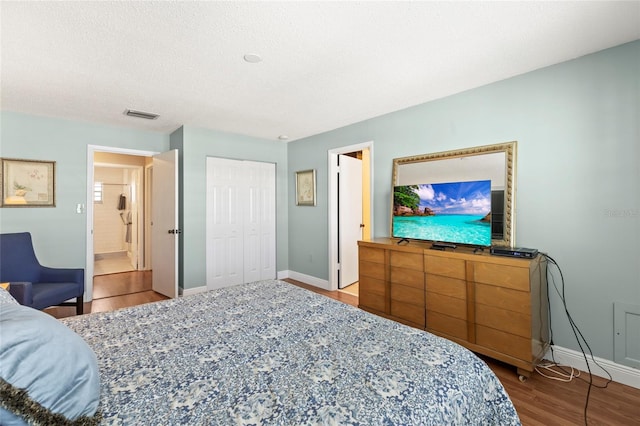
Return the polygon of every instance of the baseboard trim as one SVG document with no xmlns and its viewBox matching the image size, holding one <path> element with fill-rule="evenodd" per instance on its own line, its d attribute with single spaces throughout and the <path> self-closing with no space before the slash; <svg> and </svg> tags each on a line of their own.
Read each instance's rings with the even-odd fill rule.
<svg viewBox="0 0 640 426">
<path fill-rule="evenodd" d="M 611 375 L 614 381 L 625 385 L 640 389 L 640 370 L 631 367 L 625 366 L 603 358 L 594 357 L 595 361 L 608 371 Z M 582 353 L 571 349 L 561 347 L 554 345 L 553 348 L 554 359 L 559 364 L 566 365 L 586 372 L 588 368 Z M 590 356 L 587 356 L 592 373 L 597 376 L 606 378 L 606 375 L 599 366 L 594 363 Z M 551 361 L 551 350 L 549 349 L 544 357 Z"/>
<path fill-rule="evenodd" d="M 319 278 L 304 274 L 293 271 L 287 271 L 287 276 L 283 278 L 289 278 L 311 285 L 321 288 L 325 290 L 330 290 L 328 280 L 319 279 Z M 280 278 L 280 273 L 278 275 Z"/>
<path fill-rule="evenodd" d="M 290 278 L 311 285 L 327 290 L 328 290 L 328 280 L 323 280 L 309 275 L 298 273 L 294 271 L 285 270 L 283 271 L 277 271 L 277 279 L 281 280 L 283 279 Z M 180 296 L 186 296 L 200 293 L 208 291 L 207 286 L 202 286 L 198 287 L 185 289 L 180 289 Z"/>
<path fill-rule="evenodd" d="M 181 289 L 182 291 L 182 296 L 187 296 L 195 294 L 202 293 L 208 291 L 208 290 L 206 286 L 202 286 L 193 288 L 185 289 Z"/>
</svg>

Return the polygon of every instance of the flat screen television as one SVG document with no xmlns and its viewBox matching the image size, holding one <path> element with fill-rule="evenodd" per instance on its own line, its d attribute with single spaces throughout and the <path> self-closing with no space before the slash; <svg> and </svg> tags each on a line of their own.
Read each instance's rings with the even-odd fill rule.
<svg viewBox="0 0 640 426">
<path fill-rule="evenodd" d="M 456 244 L 461 244 L 486 247 L 491 245 L 492 236 L 491 217 L 492 192 L 490 179 L 460 182 L 433 183 L 399 186 L 394 187 L 393 220 L 392 233 L 394 238 L 399 238 Z"/>
</svg>

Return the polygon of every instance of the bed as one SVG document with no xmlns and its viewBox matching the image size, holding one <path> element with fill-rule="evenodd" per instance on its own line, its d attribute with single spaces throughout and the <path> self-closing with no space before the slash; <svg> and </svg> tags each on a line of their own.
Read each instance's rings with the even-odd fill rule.
<svg viewBox="0 0 640 426">
<path fill-rule="evenodd" d="M 267 280 L 114 311 L 67 318 L 59 321 L 83 338 L 96 356 L 100 382 L 99 410 L 102 424 L 117 425 L 152 424 L 175 425 L 279 424 L 286 425 L 437 425 L 454 424 L 519 425 L 520 421 L 513 405 L 500 382 L 486 364 L 467 349 L 437 336 L 379 317 L 326 297 L 278 280 Z"/>
</svg>

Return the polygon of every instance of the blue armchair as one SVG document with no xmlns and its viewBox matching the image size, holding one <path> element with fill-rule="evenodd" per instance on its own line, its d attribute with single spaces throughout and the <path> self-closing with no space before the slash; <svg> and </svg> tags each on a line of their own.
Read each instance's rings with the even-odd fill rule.
<svg viewBox="0 0 640 426">
<path fill-rule="evenodd" d="M 51 306 L 75 306 L 77 315 L 83 314 L 84 274 L 84 269 L 74 269 L 52 268 L 41 266 L 35 255 L 30 232 L 0 234 L 0 282 L 10 282 L 9 292 L 20 304 L 41 310 Z M 65 301 L 76 298 L 76 302 L 66 303 Z"/>
</svg>

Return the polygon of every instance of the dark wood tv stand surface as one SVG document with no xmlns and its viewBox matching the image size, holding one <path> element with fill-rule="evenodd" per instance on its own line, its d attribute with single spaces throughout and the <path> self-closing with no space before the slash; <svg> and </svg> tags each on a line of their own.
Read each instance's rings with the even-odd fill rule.
<svg viewBox="0 0 640 426">
<path fill-rule="evenodd" d="M 488 251 L 476 252 L 471 248 L 460 246 L 455 249 L 431 250 L 431 244 L 413 241 L 398 246 L 397 239 L 383 238 L 359 242 L 359 308 L 408 325 L 423 329 L 456 342 L 475 352 L 497 359 L 516 367 L 521 380 L 529 376 L 548 348 L 548 308 L 545 258 L 539 254 L 534 260 L 489 255 Z"/>
</svg>

